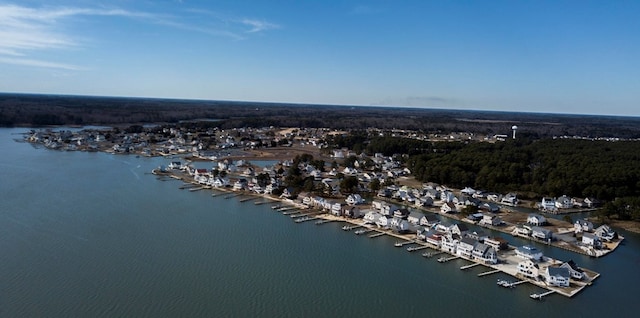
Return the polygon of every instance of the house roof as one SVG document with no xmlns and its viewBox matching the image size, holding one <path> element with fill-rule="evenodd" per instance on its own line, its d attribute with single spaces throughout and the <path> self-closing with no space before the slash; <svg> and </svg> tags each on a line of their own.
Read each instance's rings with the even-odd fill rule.
<svg viewBox="0 0 640 318">
<path fill-rule="evenodd" d="M 553 267 L 549 266 L 548 268 L 547 266 L 549 276 L 559 276 L 567 278 L 571 277 L 570 276 L 570 274 L 569 269 L 561 267 Z"/>
</svg>

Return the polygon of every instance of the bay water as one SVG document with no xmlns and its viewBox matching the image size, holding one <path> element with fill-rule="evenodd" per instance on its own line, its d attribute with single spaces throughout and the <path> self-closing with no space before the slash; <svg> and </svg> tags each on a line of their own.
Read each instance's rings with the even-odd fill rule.
<svg viewBox="0 0 640 318">
<path fill-rule="evenodd" d="M 168 159 L 97 153 L 56 151 L 17 141 L 28 128 L 0 129 L 0 294 L 0 317 L 342 317 L 421 316 L 464 317 L 468 316 L 569 317 L 635 316 L 640 285 L 640 236 L 622 231 L 626 239 L 620 248 L 606 257 L 597 259 L 542 245 L 538 246 L 547 255 L 563 260 L 574 259 L 577 264 L 603 274 L 593 284 L 573 298 L 552 295 L 539 302 L 530 299 L 529 294 L 543 290 L 527 283 L 512 289 L 499 288 L 495 283 L 497 278 L 512 278 L 498 274 L 476 277 L 487 268 L 479 266 L 464 271 L 459 268 L 469 262 L 457 260 L 443 264 L 394 246 L 395 239 L 386 237 L 370 238 L 343 231 L 339 223 L 316 225 L 312 221 L 298 224 L 270 207 L 212 195 L 210 191 L 180 190 L 181 181 L 160 179 L 149 173 L 153 168 L 170 163 Z M 528 242 L 502 235 L 516 245 Z"/>
</svg>

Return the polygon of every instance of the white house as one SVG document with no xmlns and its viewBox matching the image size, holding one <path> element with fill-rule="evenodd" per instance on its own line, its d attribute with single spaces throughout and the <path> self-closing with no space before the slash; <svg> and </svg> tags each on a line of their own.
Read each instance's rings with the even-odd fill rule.
<svg viewBox="0 0 640 318">
<path fill-rule="evenodd" d="M 452 254 L 456 254 L 456 251 L 459 241 L 448 236 L 441 236 L 442 240 L 441 241 L 441 250 L 448 252 Z"/>
<path fill-rule="evenodd" d="M 573 204 L 570 197 L 564 195 L 556 199 L 556 203 L 555 204 L 558 209 L 568 209 L 573 207 Z"/>
<path fill-rule="evenodd" d="M 419 224 L 425 226 L 431 227 L 439 223 L 439 222 L 438 218 L 434 215 L 430 214 L 424 214 L 420 219 Z"/>
<path fill-rule="evenodd" d="M 555 199 L 547 197 L 543 197 L 543 198 L 539 206 L 541 210 L 548 211 L 555 211 L 557 210 L 556 206 L 556 202 Z"/>
<path fill-rule="evenodd" d="M 559 267 L 567 268 L 569 271 L 572 278 L 578 280 L 583 280 L 588 279 L 588 277 L 586 273 L 580 268 L 577 265 L 573 260 L 564 263 Z"/>
<path fill-rule="evenodd" d="M 547 222 L 545 217 L 539 214 L 531 213 L 527 218 L 527 223 L 534 226 L 542 226 L 546 224 L 546 222 Z"/>
<path fill-rule="evenodd" d="M 593 223 L 585 219 L 580 219 L 575 221 L 574 226 L 575 233 L 588 232 L 594 231 L 593 230 Z"/>
<path fill-rule="evenodd" d="M 380 213 L 374 211 L 370 211 L 366 213 L 363 218 L 364 222 L 370 224 L 375 224 L 381 215 L 382 216 Z"/>
<path fill-rule="evenodd" d="M 532 230 L 531 236 L 538 239 L 542 240 L 546 242 L 550 242 L 552 239 L 552 233 L 550 230 L 535 226 L 531 228 Z"/>
<path fill-rule="evenodd" d="M 524 259 L 528 259 L 535 260 L 537 261 L 542 259 L 543 255 L 543 253 L 533 246 L 527 245 L 523 245 L 525 246 L 518 247 L 516 250 L 516 255 Z"/>
<path fill-rule="evenodd" d="M 461 237 L 465 235 L 469 230 L 469 229 L 465 223 L 456 223 L 451 226 L 449 231 L 450 233 L 459 235 Z"/>
<path fill-rule="evenodd" d="M 500 203 L 503 204 L 513 206 L 517 205 L 519 202 L 519 201 L 516 194 L 514 193 L 508 193 L 501 198 Z"/>
<path fill-rule="evenodd" d="M 617 237 L 617 233 L 611 229 L 608 225 L 602 225 L 598 228 L 593 232 L 604 241 L 610 241 Z"/>
<path fill-rule="evenodd" d="M 454 203 L 452 202 L 445 202 L 441 207 L 440 211 L 445 214 L 448 213 L 456 213 L 457 211 L 457 209 Z"/>
<path fill-rule="evenodd" d="M 345 200 L 347 204 L 352 205 L 358 205 L 363 203 L 366 201 L 358 194 L 350 194 Z"/>
<path fill-rule="evenodd" d="M 602 246 L 602 242 L 598 236 L 594 234 L 590 233 L 583 233 L 582 237 L 582 241 L 581 241 L 584 245 L 596 248 L 601 248 Z"/>
<path fill-rule="evenodd" d="M 408 222 L 412 224 L 416 225 L 420 224 L 420 220 L 423 216 L 423 214 L 419 212 L 415 211 L 411 211 L 408 216 L 407 219 Z"/>
<path fill-rule="evenodd" d="M 539 275 L 539 269 L 538 265 L 531 260 L 529 258 L 518 263 L 517 269 L 517 273 L 522 274 L 522 275 L 527 277 L 536 279 Z"/>
<path fill-rule="evenodd" d="M 406 220 L 401 218 L 395 217 L 391 219 L 390 225 L 391 229 L 399 233 L 405 233 L 409 231 L 410 227 L 409 222 Z"/>
<path fill-rule="evenodd" d="M 466 237 L 464 239 L 463 237 L 459 243 L 458 242 L 456 254 L 463 257 L 467 258 L 471 258 L 471 255 L 473 250 L 475 246 L 478 242 L 470 238 Z"/>
<path fill-rule="evenodd" d="M 502 224 L 503 222 L 500 217 L 494 214 L 483 214 L 482 218 L 479 222 L 480 225 L 489 226 L 498 226 Z"/>
<path fill-rule="evenodd" d="M 564 287 L 569 287 L 570 283 L 570 273 L 567 268 L 559 267 L 553 267 L 549 266 L 544 270 L 544 274 L 545 278 L 547 284 L 551 286 Z"/>
<path fill-rule="evenodd" d="M 481 243 L 477 243 L 472 251 L 472 255 L 475 260 L 478 260 L 486 264 L 496 264 L 498 260 L 496 250 L 492 247 L 488 245 Z"/>
</svg>

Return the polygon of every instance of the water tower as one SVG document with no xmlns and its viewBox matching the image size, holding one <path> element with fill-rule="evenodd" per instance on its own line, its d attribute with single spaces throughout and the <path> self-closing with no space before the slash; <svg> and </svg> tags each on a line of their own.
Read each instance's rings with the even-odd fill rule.
<svg viewBox="0 0 640 318">
<path fill-rule="evenodd" d="M 516 132 L 518 128 L 515 124 L 513 127 L 512 125 L 512 129 L 513 133 L 512 138 L 515 139 L 516 137 Z"/>
</svg>

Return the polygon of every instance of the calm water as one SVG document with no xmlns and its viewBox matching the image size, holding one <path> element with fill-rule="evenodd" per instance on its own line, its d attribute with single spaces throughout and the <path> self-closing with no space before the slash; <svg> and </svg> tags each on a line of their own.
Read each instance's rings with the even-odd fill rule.
<svg viewBox="0 0 640 318">
<path fill-rule="evenodd" d="M 460 271 L 464 261 L 452 261 L 444 265 L 393 246 L 394 239 L 383 237 L 373 239 L 340 230 L 341 224 L 315 225 L 311 222 L 299 224 L 265 206 L 212 196 L 206 191 L 191 192 L 179 189 L 179 181 L 162 181 L 147 173 L 153 168 L 168 163 L 166 159 L 37 149 L 27 143 L 13 142 L 26 129 L 0 129 L 0 300 L 0 317 L 296 317 L 375 316 L 478 316 L 559 317 L 634 316 L 640 283 L 640 237 L 626 232 L 625 245 L 611 255 L 601 259 L 593 259 L 561 250 L 541 246 L 547 255 L 567 260 L 572 258 L 580 265 L 603 273 L 594 285 L 572 299 L 553 294 L 541 302 L 530 300 L 528 295 L 541 289 L 525 284 L 511 290 L 496 287 L 495 280 L 500 274 L 479 278 L 475 275 L 486 270 L 481 267 Z"/>
</svg>

